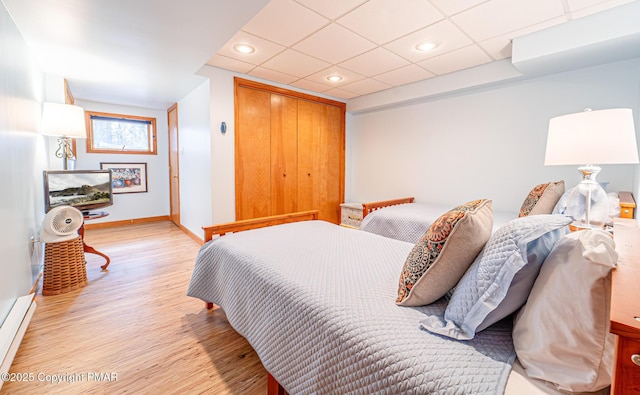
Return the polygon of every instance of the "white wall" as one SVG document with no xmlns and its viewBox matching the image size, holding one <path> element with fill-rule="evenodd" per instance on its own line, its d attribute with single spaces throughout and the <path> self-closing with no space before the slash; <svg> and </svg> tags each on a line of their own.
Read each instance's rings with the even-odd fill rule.
<svg viewBox="0 0 640 395">
<path fill-rule="evenodd" d="M 627 61 L 486 87 L 455 94 L 444 95 L 417 103 L 384 110 L 352 115 L 348 129 L 350 192 L 346 200 L 366 201 L 414 195 L 418 201 L 456 205 L 478 197 L 494 199 L 494 209 L 502 211 L 517 211 L 529 190 L 538 183 L 564 179 L 569 188 L 579 181 L 577 166 L 543 166 L 548 121 L 551 117 L 581 111 L 587 107 L 598 109 L 622 107 L 633 109 L 638 131 L 640 59 Z M 609 181 L 608 191 L 633 190 L 635 166 L 629 165 L 602 166 L 599 181 Z"/>
<path fill-rule="evenodd" d="M 38 134 L 44 90 L 44 77 L 32 56 L 28 47 L 3 5 L 0 2 L 0 221 L 1 225 L 0 230 L 0 325 L 18 297 L 27 295 L 38 274 L 42 258 L 42 246 L 38 242 L 32 254 L 31 237 L 37 239 L 44 212 L 42 177 L 42 172 L 46 166 L 46 156 L 42 136 Z"/>
<path fill-rule="evenodd" d="M 213 67 L 204 67 L 200 73 L 210 79 L 211 97 L 210 105 L 211 127 L 211 141 L 212 219 L 212 223 L 220 223 L 235 221 L 235 164 L 234 135 L 235 131 L 234 114 L 235 109 L 234 100 L 234 73 Z M 220 128 L 222 122 L 226 123 L 226 133 L 222 134 Z"/>
<path fill-rule="evenodd" d="M 121 154 L 99 154 L 86 152 L 86 139 L 77 140 L 77 147 L 75 168 L 79 170 L 90 169 L 100 169 L 100 162 L 147 163 L 147 177 L 148 193 L 139 193 L 115 194 L 113 205 L 105 209 L 110 216 L 100 219 L 92 220 L 92 223 L 109 222 L 132 219 L 165 216 L 169 215 L 169 179 L 168 156 L 168 123 L 166 110 L 150 109 L 77 100 L 75 104 L 84 108 L 85 110 L 156 118 L 157 155 Z"/>
<path fill-rule="evenodd" d="M 212 199 L 211 176 L 212 170 L 211 163 L 211 132 L 209 112 L 210 94 L 209 81 L 207 80 L 178 102 L 179 155 L 180 185 L 180 221 L 182 225 L 201 238 L 203 237 L 202 226 L 212 224 Z"/>
</svg>

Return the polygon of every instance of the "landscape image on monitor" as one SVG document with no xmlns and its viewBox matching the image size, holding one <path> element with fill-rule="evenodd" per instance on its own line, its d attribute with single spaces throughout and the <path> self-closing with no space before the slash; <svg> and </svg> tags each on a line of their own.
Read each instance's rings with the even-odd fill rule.
<svg viewBox="0 0 640 395">
<path fill-rule="evenodd" d="M 82 211 L 86 211 L 91 209 L 109 206 L 113 203 L 112 197 L 111 171 L 49 171 L 45 173 L 45 208 L 47 212 L 52 208 L 63 205 L 68 205 L 73 206 Z"/>
</svg>

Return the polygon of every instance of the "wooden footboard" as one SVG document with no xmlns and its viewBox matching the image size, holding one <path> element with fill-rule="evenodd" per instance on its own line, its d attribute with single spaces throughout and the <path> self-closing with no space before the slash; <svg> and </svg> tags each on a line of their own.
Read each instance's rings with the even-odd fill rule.
<svg viewBox="0 0 640 395">
<path fill-rule="evenodd" d="M 310 211 L 306 211 L 258 218 L 238 221 L 204 227 L 204 242 L 211 241 L 214 235 L 224 236 L 225 234 L 270 226 L 287 223 L 309 220 L 318 220 L 318 210 L 314 210 Z"/>
<path fill-rule="evenodd" d="M 396 199 L 364 203 L 362 204 L 363 208 L 363 212 L 362 216 L 363 220 L 367 215 L 373 211 L 377 210 L 384 207 L 402 204 L 409 203 L 413 203 L 415 199 L 414 197 L 408 197 Z"/>
<path fill-rule="evenodd" d="M 204 239 L 205 243 L 213 239 L 215 235 L 223 236 L 228 233 L 232 233 L 281 224 L 310 220 L 317 220 L 319 212 L 317 209 L 309 211 L 299 212 L 252 219 L 238 221 L 203 227 L 204 233 Z M 211 311 L 214 307 L 214 304 L 210 302 L 205 302 L 206 308 Z"/>
</svg>

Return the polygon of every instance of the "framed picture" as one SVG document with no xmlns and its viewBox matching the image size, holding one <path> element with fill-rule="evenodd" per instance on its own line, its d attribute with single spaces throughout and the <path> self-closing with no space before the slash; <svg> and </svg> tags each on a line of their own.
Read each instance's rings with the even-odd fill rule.
<svg viewBox="0 0 640 395">
<path fill-rule="evenodd" d="M 101 162 L 100 165 L 103 170 L 108 169 L 112 171 L 112 190 L 113 194 L 131 193 L 148 192 L 147 185 L 147 163 L 130 163 L 108 162 Z"/>
</svg>

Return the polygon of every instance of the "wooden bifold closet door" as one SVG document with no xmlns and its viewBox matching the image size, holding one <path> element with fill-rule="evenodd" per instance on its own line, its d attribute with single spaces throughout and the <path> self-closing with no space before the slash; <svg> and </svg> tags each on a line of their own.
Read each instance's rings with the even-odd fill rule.
<svg viewBox="0 0 640 395">
<path fill-rule="evenodd" d="M 255 82 L 236 78 L 235 83 L 236 115 L 235 126 L 236 206 L 236 219 L 239 220 L 316 209 L 320 211 L 319 218 L 338 224 L 340 219 L 339 206 L 344 196 L 344 145 L 345 104 Z"/>
</svg>

